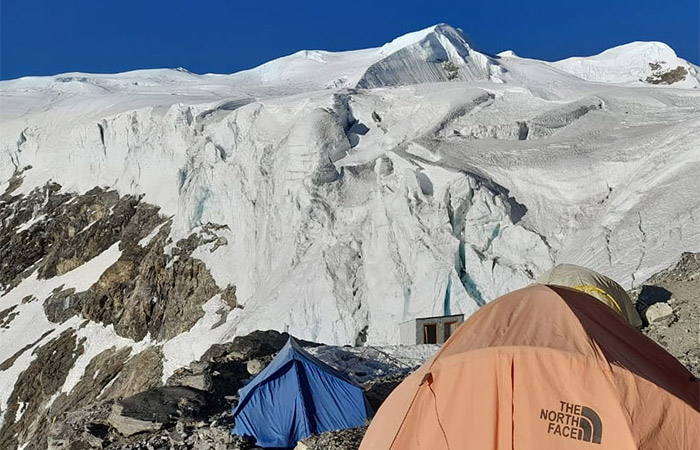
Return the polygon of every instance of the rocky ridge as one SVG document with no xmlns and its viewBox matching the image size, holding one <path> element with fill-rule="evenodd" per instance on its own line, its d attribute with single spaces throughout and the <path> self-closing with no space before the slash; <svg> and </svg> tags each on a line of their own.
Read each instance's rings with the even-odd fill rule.
<svg viewBox="0 0 700 450">
<path fill-rule="evenodd" d="M 60 185 L 50 182 L 26 194 L 13 194 L 21 186 L 23 171 L 18 171 L 0 200 L 0 292 L 8 292 L 35 276 L 37 280 L 54 280 L 114 249 L 119 256 L 88 289 L 80 290 L 59 283 L 39 305 L 45 316 L 44 331 L 38 339 L 20 348 L 0 363 L 0 372 L 12 370 L 18 360 L 31 360 L 17 378 L 4 403 L 0 401 L 0 448 L 16 448 L 20 442 L 30 443 L 28 448 L 45 448 L 46 429 L 57 417 L 95 402 L 130 396 L 159 385 L 163 372 L 163 356 L 159 343 L 187 331 L 205 314 L 201 306 L 215 296 L 221 299 L 219 315 L 238 307 L 234 286 L 219 287 L 202 261 L 191 255 L 201 247 L 214 251 L 227 242 L 216 235 L 221 226 L 210 224 L 174 243 L 169 237 L 171 221 L 159 213 L 159 208 L 130 195 L 121 196 L 115 191 L 97 187 L 81 195 L 63 192 Z M 86 335 L 94 324 L 106 325 L 132 345 L 122 347 L 117 339 L 96 353 Z M 34 295 L 28 295 L 19 303 L 0 310 L 0 326 L 7 330 L 17 318 L 19 309 L 40 302 Z M 84 366 L 82 377 L 73 381 L 71 371 Z"/>
</svg>

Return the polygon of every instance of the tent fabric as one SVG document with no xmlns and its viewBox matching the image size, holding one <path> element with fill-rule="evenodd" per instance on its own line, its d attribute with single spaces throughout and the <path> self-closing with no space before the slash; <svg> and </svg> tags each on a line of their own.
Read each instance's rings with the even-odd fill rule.
<svg viewBox="0 0 700 450">
<path fill-rule="evenodd" d="M 256 439 L 256 444 L 261 447 L 284 448 L 294 447 L 298 441 L 311 435 L 333 430 L 363 426 L 372 412 L 361 387 L 349 380 L 341 373 L 304 351 L 291 336 L 288 341 L 271 363 L 250 382 L 239 391 L 240 401 L 232 413 L 236 422 L 232 433 L 243 436 L 250 436 Z"/>
<path fill-rule="evenodd" d="M 670 449 L 700 449 L 700 385 L 678 361 L 604 305 L 584 293 L 569 288 L 536 284 L 503 296 L 482 308 L 461 325 L 435 356 L 401 383 L 379 409 L 362 442 L 359 450 L 455 450 L 459 449 L 528 450 L 588 449 L 593 450 Z"/>
<path fill-rule="evenodd" d="M 539 277 L 536 283 L 569 287 L 586 293 L 606 304 L 623 317 L 631 326 L 639 328 L 643 323 L 627 292 L 616 282 L 608 277 L 587 268 L 571 264 L 560 264 L 549 270 Z"/>
</svg>

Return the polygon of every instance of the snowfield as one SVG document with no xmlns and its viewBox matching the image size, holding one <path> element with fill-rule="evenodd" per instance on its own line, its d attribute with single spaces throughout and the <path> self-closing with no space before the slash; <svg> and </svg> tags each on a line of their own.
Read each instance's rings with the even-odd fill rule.
<svg viewBox="0 0 700 450">
<path fill-rule="evenodd" d="M 210 345 L 258 329 L 277 329 L 305 339 L 332 344 L 398 344 L 398 323 L 417 317 L 474 312 L 481 305 L 509 291 L 525 286 L 557 262 L 577 263 L 604 273 L 630 288 L 676 260 L 683 251 L 700 251 L 700 93 L 697 69 L 661 43 L 632 43 L 589 58 L 573 58 L 553 63 L 520 58 L 511 52 L 494 57 L 477 52 L 454 27 L 439 25 L 397 39 L 379 48 L 347 52 L 303 51 L 233 75 L 196 75 L 180 69 L 145 70 L 111 75 L 73 73 L 0 82 L 0 194 L 6 190 L 14 173 L 30 165 L 13 195 L 26 194 L 52 179 L 66 192 L 84 193 L 97 185 L 143 197 L 172 219 L 173 242 L 211 223 L 228 226 L 219 231 L 227 245 L 198 248 L 192 256 L 204 261 L 219 286 L 234 285 L 241 308 L 233 309 L 221 324 L 216 315 L 222 301 L 217 296 L 204 306 L 205 314 L 192 329 L 163 344 L 165 377 L 201 355 Z M 117 248 L 59 279 L 38 280 L 35 275 L 0 296 L 0 311 L 17 304 L 30 292 L 40 300 L 23 306 L 8 328 L 0 328 L 0 363 L 27 344 L 43 342 L 82 322 L 76 319 L 55 327 L 43 316 L 41 301 L 61 284 L 87 289 L 117 256 Z M 93 323 L 80 334 L 95 341 L 82 358 L 89 358 L 103 348 L 143 345 L 117 336 L 112 329 Z M 25 352 L 11 370 L 0 372 L 0 386 L 10 386 L 32 357 Z M 684 67 L 684 79 L 669 85 L 645 81 L 677 67 Z M 76 383 L 88 360 L 80 359 L 65 384 L 67 391 Z M 0 409 L 10 392 L 0 391 Z"/>
</svg>

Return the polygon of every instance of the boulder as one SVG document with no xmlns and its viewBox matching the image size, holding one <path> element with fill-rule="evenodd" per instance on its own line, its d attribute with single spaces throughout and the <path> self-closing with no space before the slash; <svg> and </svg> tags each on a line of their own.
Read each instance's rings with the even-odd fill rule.
<svg viewBox="0 0 700 450">
<path fill-rule="evenodd" d="M 258 374 L 264 369 L 266 365 L 261 360 L 257 359 L 253 359 L 248 361 L 246 366 L 247 370 L 250 375 L 254 376 Z"/>
<path fill-rule="evenodd" d="M 115 403 L 109 416 L 108 420 L 110 424 L 123 435 L 127 436 L 146 431 L 150 432 L 159 430 L 165 426 L 173 423 L 176 418 L 198 418 L 206 402 L 203 392 L 184 386 L 165 386 L 149 390 L 119 401 Z"/>
<path fill-rule="evenodd" d="M 110 429 L 107 420 L 113 405 L 112 401 L 94 403 L 67 413 L 52 421 L 47 433 L 47 450 L 73 450 L 100 449 L 106 446 L 109 440 Z"/>
<path fill-rule="evenodd" d="M 220 362 L 228 362 L 232 361 L 245 362 L 252 359 L 261 359 L 275 355 L 285 345 L 289 337 L 288 333 L 282 333 L 272 330 L 261 331 L 259 330 L 244 336 L 237 336 L 230 342 L 223 344 L 215 344 L 202 356 L 201 361 Z M 314 342 L 299 340 L 297 341 L 304 347 L 308 347 L 322 345 Z"/>
<path fill-rule="evenodd" d="M 650 324 L 661 320 L 670 317 L 673 313 L 673 309 L 668 303 L 664 302 L 660 302 L 652 305 L 647 308 L 644 314 L 646 319 Z"/>
<path fill-rule="evenodd" d="M 168 384 L 176 386 L 185 386 L 204 391 L 209 391 L 212 387 L 212 378 L 210 374 L 205 372 L 206 373 L 192 374 L 187 373 L 177 376 L 173 376 L 168 380 Z"/>
<path fill-rule="evenodd" d="M 117 430 L 121 435 L 128 436 L 144 432 L 152 432 L 160 430 L 164 424 L 163 422 L 156 420 L 145 420 L 132 417 L 125 415 L 123 406 L 116 402 L 108 419 L 109 424 Z"/>
<path fill-rule="evenodd" d="M 289 337 L 286 333 L 282 333 L 272 330 L 265 331 L 255 331 L 245 336 L 238 336 L 234 338 L 232 342 L 221 344 L 214 344 L 204 355 L 201 360 L 218 361 L 246 361 L 253 359 L 271 355 L 278 352 L 284 345 Z"/>
</svg>

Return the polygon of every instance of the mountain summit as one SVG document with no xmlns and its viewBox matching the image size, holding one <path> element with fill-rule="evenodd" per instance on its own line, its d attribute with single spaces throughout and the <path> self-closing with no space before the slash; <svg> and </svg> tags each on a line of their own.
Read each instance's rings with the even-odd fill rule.
<svg viewBox="0 0 700 450">
<path fill-rule="evenodd" d="M 498 77 L 503 71 L 497 61 L 471 48 L 462 31 L 445 24 L 439 24 L 420 31 L 404 35 L 381 47 L 378 52 L 383 58 L 371 65 L 357 83 L 357 88 L 367 88 L 458 80 L 465 81 L 488 80 L 502 82 Z"/>
<path fill-rule="evenodd" d="M 461 29 L 442 23 L 421 30 L 405 34 L 377 48 L 339 52 L 319 50 L 304 50 L 271 61 L 254 68 L 229 75 L 196 75 L 181 69 L 140 70 L 118 74 L 94 74 L 72 73 L 46 77 L 30 77 L 0 82 L 3 90 L 39 91 L 48 90 L 81 94 L 109 94 L 117 92 L 152 92 L 154 88 L 169 91 L 174 86 L 190 86 L 199 91 L 201 86 L 230 93 L 232 89 L 258 96 L 324 89 L 351 88 L 371 88 L 451 81 L 459 82 L 486 81 L 498 83 L 513 83 L 550 84 L 554 82 L 569 83 L 566 75 L 570 74 L 587 81 L 628 84 L 633 83 L 671 85 L 675 87 L 694 88 L 700 86 L 698 68 L 677 56 L 666 44 L 655 42 L 636 42 L 613 48 L 594 56 L 570 58 L 552 63 L 517 57 L 511 50 L 492 57 L 473 49 Z"/>
<path fill-rule="evenodd" d="M 639 82 L 653 84 L 673 85 L 677 87 L 696 88 L 700 87 L 698 68 L 687 61 L 677 56 L 673 49 L 663 42 L 633 42 L 606 50 L 597 55 L 586 57 L 574 57 L 551 63 L 555 67 L 588 81 L 612 83 L 632 83 Z"/>
</svg>

